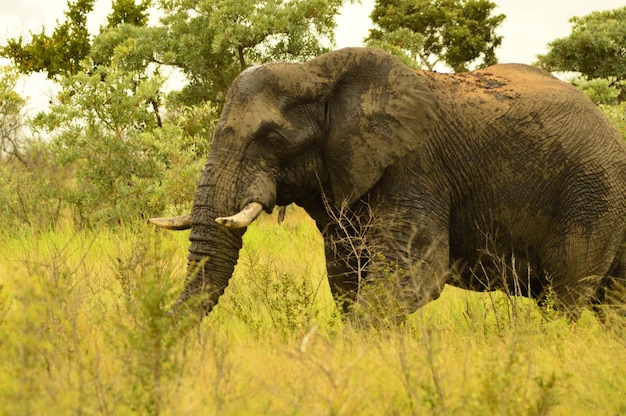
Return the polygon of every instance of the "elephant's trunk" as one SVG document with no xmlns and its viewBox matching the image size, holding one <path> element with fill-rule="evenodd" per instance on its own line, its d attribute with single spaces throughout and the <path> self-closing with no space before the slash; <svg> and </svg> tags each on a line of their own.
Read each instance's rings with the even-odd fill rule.
<svg viewBox="0 0 626 416">
<path fill-rule="evenodd" d="M 216 223 L 226 228 L 222 230 L 213 224 L 197 224 L 190 238 L 192 242 L 189 255 L 187 285 L 181 297 L 177 303 L 177 308 L 185 304 L 195 295 L 205 294 L 205 298 L 199 298 L 199 312 L 204 315 L 209 313 L 227 286 L 229 278 L 232 274 L 237 260 L 237 254 L 241 247 L 241 237 L 242 231 L 231 231 L 245 228 L 249 225 L 259 216 L 263 209 L 262 203 L 252 202 L 237 214 L 229 217 L 219 217 L 215 219 Z M 192 218 L 190 213 L 182 216 L 171 218 L 152 218 L 148 221 L 165 229 L 180 230 L 192 228 Z M 210 245 L 212 241 L 222 241 L 220 246 Z M 209 219 L 216 216 L 209 213 Z"/>
<path fill-rule="evenodd" d="M 231 229 L 220 226 L 213 221 L 213 224 L 194 224 L 190 237 L 191 244 L 189 250 L 187 280 L 186 286 L 177 303 L 176 308 L 186 304 L 199 313 L 200 317 L 209 313 L 217 303 L 219 298 L 225 290 L 233 273 L 242 244 L 242 236 L 245 229 Z"/>
<path fill-rule="evenodd" d="M 191 215 L 191 228 L 188 261 L 187 283 L 175 309 L 188 305 L 202 317 L 211 311 L 226 288 L 233 273 L 242 245 L 242 238 L 247 226 L 252 223 L 265 207 L 273 207 L 276 189 L 274 182 L 266 179 L 263 173 L 251 174 L 248 166 L 233 158 L 233 152 L 221 152 L 217 149 L 212 152 L 202 173 L 197 190 Z"/>
</svg>

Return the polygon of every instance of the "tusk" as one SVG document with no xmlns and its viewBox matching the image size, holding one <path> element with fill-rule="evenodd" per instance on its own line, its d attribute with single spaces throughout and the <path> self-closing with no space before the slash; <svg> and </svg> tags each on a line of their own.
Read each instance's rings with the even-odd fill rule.
<svg viewBox="0 0 626 416">
<path fill-rule="evenodd" d="M 160 227 L 172 230 L 183 230 L 190 229 L 192 225 L 191 220 L 191 214 L 184 215 L 170 218 L 151 218 L 147 221 Z"/>
<path fill-rule="evenodd" d="M 260 214 L 263 210 L 263 205 L 257 202 L 251 202 L 244 207 L 240 212 L 232 216 L 228 217 L 224 217 L 216 218 L 216 222 L 219 224 L 229 228 L 244 228 L 250 225 Z"/>
</svg>

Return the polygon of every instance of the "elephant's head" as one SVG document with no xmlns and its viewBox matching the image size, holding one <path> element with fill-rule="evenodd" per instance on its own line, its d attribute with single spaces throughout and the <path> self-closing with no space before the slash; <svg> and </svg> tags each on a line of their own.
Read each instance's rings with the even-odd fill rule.
<svg viewBox="0 0 626 416">
<path fill-rule="evenodd" d="M 205 314 L 211 310 L 226 287 L 234 269 L 246 227 L 263 211 L 271 212 L 276 204 L 283 206 L 294 202 L 319 218 L 324 197 L 334 205 L 351 204 L 365 194 L 377 182 L 388 166 L 424 143 L 434 117 L 432 94 L 417 74 L 389 54 L 375 49 L 351 48 L 322 55 L 303 64 L 289 63 L 267 64 L 247 69 L 233 83 L 215 133 L 210 153 L 200 179 L 191 215 L 172 220 L 156 219 L 152 221 L 165 227 L 180 229 L 191 228 L 189 256 L 189 280 L 179 303 L 202 294 L 201 309 Z"/>
</svg>

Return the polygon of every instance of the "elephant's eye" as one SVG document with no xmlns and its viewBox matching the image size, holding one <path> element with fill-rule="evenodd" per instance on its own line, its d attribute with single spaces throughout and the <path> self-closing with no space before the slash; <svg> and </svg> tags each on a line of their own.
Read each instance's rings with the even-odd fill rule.
<svg viewBox="0 0 626 416">
<path fill-rule="evenodd" d="M 287 141 L 280 135 L 273 132 L 269 132 L 262 141 L 264 147 L 271 150 L 284 147 Z"/>
</svg>

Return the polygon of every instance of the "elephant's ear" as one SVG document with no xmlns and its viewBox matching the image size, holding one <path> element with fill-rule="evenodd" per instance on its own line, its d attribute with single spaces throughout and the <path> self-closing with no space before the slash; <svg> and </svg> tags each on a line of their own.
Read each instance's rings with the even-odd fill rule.
<svg viewBox="0 0 626 416">
<path fill-rule="evenodd" d="M 320 76 L 330 78 L 331 84 L 327 85 L 326 120 L 328 133 L 324 156 L 331 179 L 331 184 L 335 203 L 339 205 L 345 200 L 350 204 L 367 192 L 380 178 L 387 167 L 395 163 L 409 152 L 415 151 L 425 143 L 436 118 L 433 96 L 421 76 L 391 55 L 380 50 L 367 48 L 349 48 L 323 55 L 310 62 L 318 61 Z"/>
</svg>

